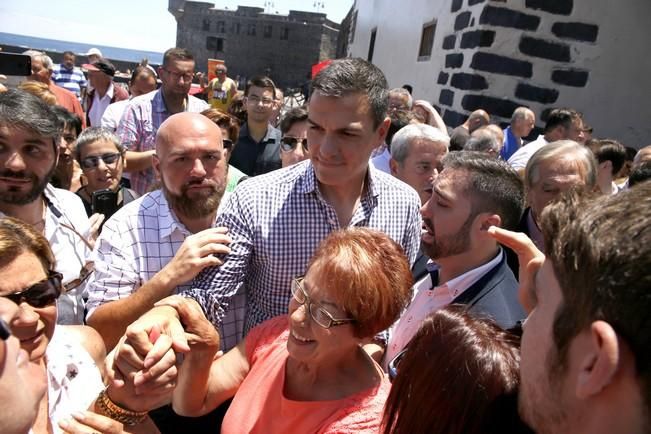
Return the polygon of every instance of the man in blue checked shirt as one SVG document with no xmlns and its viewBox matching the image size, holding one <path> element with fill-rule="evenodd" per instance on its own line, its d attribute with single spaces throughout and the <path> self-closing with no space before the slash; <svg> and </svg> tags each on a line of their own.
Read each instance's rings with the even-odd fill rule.
<svg viewBox="0 0 651 434">
<path fill-rule="evenodd" d="M 272 317 L 286 313 L 291 294 L 291 279 L 304 273 L 309 259 L 322 239 L 332 231 L 349 226 L 364 226 L 384 231 L 402 246 L 412 264 L 419 246 L 421 229 L 420 198 L 412 188 L 389 175 L 369 167 L 369 158 L 373 149 L 384 140 L 390 121 L 386 115 L 388 103 L 387 81 L 379 69 L 365 60 L 348 58 L 334 61 L 313 79 L 308 121 L 309 160 L 242 182 L 224 205 L 218 217 L 218 225 L 228 227 L 232 240 L 230 253 L 225 257 L 223 266 L 205 268 L 182 295 L 193 298 L 202 308 L 208 318 L 220 330 L 223 351 L 233 348 L 251 328 Z M 130 327 L 130 337 L 124 342 L 144 357 L 151 347 L 147 338 L 149 332 L 158 326 L 169 335 L 182 332 L 175 310 L 167 306 L 155 308 Z M 246 309 L 231 306 L 241 306 L 241 297 L 246 297 Z M 153 359 L 161 357 L 151 353 Z"/>
</svg>

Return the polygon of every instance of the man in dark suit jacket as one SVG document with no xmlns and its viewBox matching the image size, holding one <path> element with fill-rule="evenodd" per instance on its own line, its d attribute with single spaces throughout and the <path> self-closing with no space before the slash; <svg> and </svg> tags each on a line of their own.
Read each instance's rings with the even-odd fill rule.
<svg viewBox="0 0 651 434">
<path fill-rule="evenodd" d="M 526 315 L 517 298 L 518 283 L 507 264 L 505 252 L 487 232 L 488 227 L 495 226 L 511 229 L 517 227 L 524 203 L 524 191 L 522 182 L 517 173 L 504 162 L 490 158 L 481 153 L 463 151 L 449 154 L 443 160 L 443 170 L 434 180 L 431 198 L 421 209 L 426 231 L 422 236 L 421 251 L 431 259 L 426 266 L 428 273 L 415 282 L 415 294 L 411 304 L 392 329 L 384 360 L 385 365 L 406 346 L 429 314 L 450 304 L 465 304 L 469 310 L 494 318 L 502 327 L 509 328 Z M 417 273 L 423 261 L 417 260 L 413 272 Z"/>
</svg>

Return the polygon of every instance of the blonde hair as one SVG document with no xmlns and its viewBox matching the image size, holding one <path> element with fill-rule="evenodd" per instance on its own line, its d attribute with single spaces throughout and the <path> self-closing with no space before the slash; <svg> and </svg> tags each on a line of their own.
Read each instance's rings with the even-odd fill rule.
<svg viewBox="0 0 651 434">
<path fill-rule="evenodd" d="M 21 82 L 18 86 L 18 88 L 33 95 L 37 97 L 49 105 L 56 105 L 57 101 L 56 97 L 46 84 L 41 82 L 30 80 Z"/>
</svg>

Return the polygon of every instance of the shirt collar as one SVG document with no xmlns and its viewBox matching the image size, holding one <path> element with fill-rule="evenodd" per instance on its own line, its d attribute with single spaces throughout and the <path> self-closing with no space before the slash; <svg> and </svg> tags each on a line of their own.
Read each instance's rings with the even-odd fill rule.
<svg viewBox="0 0 651 434">
<path fill-rule="evenodd" d="M 441 285 L 435 284 L 432 281 L 433 291 L 447 291 L 452 301 L 478 281 L 489 271 L 501 262 L 504 254 L 502 248 L 499 246 L 499 252 L 493 259 L 488 262 L 461 275 L 456 277 Z M 440 267 L 431 261 L 432 266 L 429 262 L 427 268 L 431 271 L 435 270 Z"/>
<path fill-rule="evenodd" d="M 156 190 L 150 194 L 158 196 L 154 198 L 158 203 L 159 235 L 160 239 L 169 238 L 174 232 L 179 231 L 185 236 L 193 235 L 192 234 L 177 217 L 173 210 L 171 208 L 162 190 Z"/>
</svg>

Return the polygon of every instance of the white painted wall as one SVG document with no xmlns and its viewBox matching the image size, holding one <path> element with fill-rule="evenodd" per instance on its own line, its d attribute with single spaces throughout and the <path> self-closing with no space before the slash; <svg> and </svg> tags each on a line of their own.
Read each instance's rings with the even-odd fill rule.
<svg viewBox="0 0 651 434">
<path fill-rule="evenodd" d="M 649 46 L 651 39 L 651 28 L 647 22 L 651 15 L 651 0 L 629 0 L 622 2 L 607 0 L 574 0 L 573 15 L 564 18 L 538 11 L 526 10 L 523 0 L 508 0 L 503 6 L 541 16 L 540 30 L 530 35 L 536 37 L 550 36 L 552 23 L 559 21 L 575 21 L 599 25 L 597 44 L 568 41 L 572 47 L 572 63 L 566 66 L 589 69 L 590 73 L 587 86 L 581 89 L 558 85 L 550 81 L 551 69 L 561 65 L 552 61 L 524 56 L 517 49 L 522 32 L 497 27 L 481 26 L 497 31 L 495 42 L 489 51 L 494 53 L 531 61 L 534 65 L 533 77 L 526 81 L 533 85 L 559 89 L 560 95 L 553 107 L 573 107 L 583 112 L 588 123 L 593 126 L 597 137 L 613 137 L 628 146 L 640 147 L 651 144 L 651 61 Z M 391 87 L 399 87 L 406 83 L 413 85 L 415 99 L 425 99 L 437 104 L 441 87 L 436 82 L 440 71 L 444 69 L 445 55 L 456 51 L 444 51 L 440 49 L 444 37 L 453 32 L 455 14 L 450 13 L 451 0 L 412 0 L 401 2 L 386 0 L 356 0 L 357 18 L 353 43 L 349 47 L 350 56 L 367 58 L 371 30 L 377 26 L 377 32 L 373 62 L 384 71 Z M 481 72 L 491 86 L 484 94 L 518 101 L 514 96 L 515 85 L 523 79 Z M 438 21 L 431 60 L 423 62 L 417 62 L 418 51 L 423 24 L 434 19 Z M 474 49 L 460 50 L 465 55 L 463 67 L 445 72 L 473 72 L 468 66 Z M 463 91 L 452 89 L 456 92 L 452 110 L 463 112 L 460 103 Z M 521 100 L 539 114 L 550 106 Z M 470 7 L 476 22 L 486 2 Z M 477 25 L 457 33 L 457 48 L 461 32 L 481 28 Z M 468 10 L 466 0 L 462 10 Z M 491 3 L 499 7 L 503 3 Z"/>
</svg>

